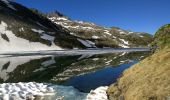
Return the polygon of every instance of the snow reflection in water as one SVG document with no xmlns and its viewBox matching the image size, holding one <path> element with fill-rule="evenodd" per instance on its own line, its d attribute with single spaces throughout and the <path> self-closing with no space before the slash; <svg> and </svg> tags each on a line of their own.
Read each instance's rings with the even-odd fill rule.
<svg viewBox="0 0 170 100">
<path fill-rule="evenodd" d="M 86 99 L 87 95 L 90 91 L 91 90 L 101 86 L 106 86 L 114 82 L 119 76 L 123 70 L 129 67 L 135 63 L 137 63 L 133 61 L 137 61 L 142 59 L 146 57 L 149 53 L 147 52 L 136 52 L 132 53 L 116 53 L 112 54 L 96 55 L 82 55 L 84 56 L 76 55 L 69 56 L 39 55 L 25 55 L 23 54 L 19 56 L 17 55 L 8 56 L 4 57 L 0 56 L 0 82 L 3 83 L 7 83 L 30 82 L 47 83 L 51 84 L 52 83 L 56 85 L 52 85 L 49 87 L 53 87 L 56 91 L 56 94 L 51 96 L 44 96 L 44 99 L 56 100 L 56 98 L 60 98 L 60 99 L 64 98 L 64 100 L 81 100 Z M 110 76 L 110 78 L 104 78 L 108 76 Z M 90 92 L 94 95 L 93 91 Z M 1 93 L 0 91 L 0 95 L 4 95 Z M 109 67 L 112 66 L 114 67 Z M 95 81 L 90 81 L 93 80 Z"/>
</svg>

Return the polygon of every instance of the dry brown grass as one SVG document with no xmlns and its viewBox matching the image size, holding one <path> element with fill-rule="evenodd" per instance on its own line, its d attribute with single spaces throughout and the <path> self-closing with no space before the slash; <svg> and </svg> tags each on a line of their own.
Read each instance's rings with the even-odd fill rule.
<svg viewBox="0 0 170 100">
<path fill-rule="evenodd" d="M 149 57 L 125 71 L 124 71 L 123 75 L 118 81 L 116 84 L 111 85 L 107 92 L 108 92 L 109 96 L 111 100 L 120 100 L 123 98 L 125 100 L 165 100 L 170 97 L 170 49 L 168 49 L 166 48 L 153 55 Z"/>
</svg>

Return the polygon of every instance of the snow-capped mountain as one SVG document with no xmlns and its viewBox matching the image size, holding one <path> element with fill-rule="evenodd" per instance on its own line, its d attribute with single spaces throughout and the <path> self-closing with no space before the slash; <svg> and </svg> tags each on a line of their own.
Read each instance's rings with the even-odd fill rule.
<svg viewBox="0 0 170 100">
<path fill-rule="evenodd" d="M 59 25 L 54 24 L 45 17 L 41 15 L 39 15 L 27 8 L 21 5 L 11 1 L 4 0 L 0 0 L 0 43 L 1 49 L 0 47 L 0 52 L 23 51 L 30 51 L 49 50 L 57 50 L 65 48 L 85 48 L 85 47 L 82 43 L 77 40 L 77 37 L 70 35 L 68 30 L 64 29 Z"/>
<path fill-rule="evenodd" d="M 74 21 L 63 15 L 59 13 L 52 13 L 48 14 L 38 13 L 38 11 L 31 9 L 29 9 L 17 3 L 11 1 L 5 0 L 0 0 L 0 44 L 1 48 L 0 51 L 1 53 L 6 52 L 30 51 L 51 50 L 71 49 L 76 48 L 86 48 L 109 47 L 121 47 L 125 48 L 132 47 L 140 47 L 147 46 L 150 41 L 152 40 L 152 36 L 146 33 L 137 33 L 120 29 L 118 28 L 107 28 L 87 22 L 78 21 Z"/>
<path fill-rule="evenodd" d="M 69 17 L 65 16 L 62 14 L 56 11 L 56 12 L 51 13 L 47 15 L 48 19 L 49 19 L 57 25 L 60 25 L 69 30 L 71 35 L 83 38 L 84 39 L 88 42 L 90 41 L 91 44 L 94 44 L 94 47 L 121 47 L 125 48 L 132 47 L 140 47 L 147 46 L 152 40 L 152 36 L 146 33 L 138 32 L 134 32 L 114 27 L 110 28 L 103 27 L 89 22 L 77 21 L 69 19 Z"/>
</svg>

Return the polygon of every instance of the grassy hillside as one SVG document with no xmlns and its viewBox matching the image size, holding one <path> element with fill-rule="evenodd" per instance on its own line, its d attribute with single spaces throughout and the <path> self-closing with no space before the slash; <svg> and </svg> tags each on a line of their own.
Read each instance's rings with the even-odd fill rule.
<svg viewBox="0 0 170 100">
<path fill-rule="evenodd" d="M 122 76 L 118 81 L 118 82 L 110 86 L 109 90 L 108 88 L 108 93 L 111 100 L 121 100 L 121 98 L 124 98 L 126 100 L 165 100 L 169 97 L 168 96 L 170 97 L 170 77 L 169 79 L 170 73 L 170 49 L 164 49 L 149 57 L 137 64 L 132 67 L 124 72 Z"/>
<path fill-rule="evenodd" d="M 168 24 L 166 25 L 161 27 L 156 33 L 154 37 L 155 40 L 154 43 L 155 44 L 161 48 L 161 49 L 167 46 L 170 47 L 170 24 Z"/>
<path fill-rule="evenodd" d="M 153 44 L 159 47 L 159 49 L 156 53 L 149 57 L 148 57 L 139 63 L 130 68 L 125 71 L 124 72 L 121 78 L 118 79 L 117 83 L 111 85 L 108 90 L 107 92 L 110 100 L 169 100 L 170 98 L 170 77 L 169 79 L 170 73 L 170 25 L 166 25 L 162 27 L 156 32 L 154 39 L 155 37 Z"/>
</svg>

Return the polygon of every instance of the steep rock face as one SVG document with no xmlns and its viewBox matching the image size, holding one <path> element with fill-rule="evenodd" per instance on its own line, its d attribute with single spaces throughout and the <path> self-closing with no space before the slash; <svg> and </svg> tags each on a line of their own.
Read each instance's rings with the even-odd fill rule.
<svg viewBox="0 0 170 100">
<path fill-rule="evenodd" d="M 50 21 L 45 17 L 41 15 L 37 14 L 29 9 L 17 3 L 5 0 L 0 0 L 0 44 L 1 48 L 0 50 L 1 52 L 14 51 L 28 51 L 49 50 L 53 50 L 67 48 L 83 48 L 85 47 L 82 43 L 77 40 L 77 37 L 70 35 L 68 30 L 64 29 L 59 25 L 56 25 Z"/>
<path fill-rule="evenodd" d="M 47 15 L 48 19 L 49 19 L 57 25 L 60 25 L 67 29 L 71 32 L 70 34 L 74 36 L 80 37 L 84 39 L 92 41 L 95 45 L 95 46 L 100 47 L 121 47 L 125 48 L 132 47 L 146 47 L 152 40 L 152 36 L 146 33 L 138 32 L 134 32 L 114 27 L 110 28 L 103 27 L 95 24 L 94 23 L 79 21 L 74 21 L 70 19 L 66 16 L 65 16 L 58 12 L 54 12 Z"/>
<path fill-rule="evenodd" d="M 110 100 L 122 100 L 120 99 L 129 100 L 169 100 L 170 96 L 170 77 L 169 79 L 170 73 L 170 53 L 169 42 L 170 44 L 169 37 L 169 25 L 166 25 L 162 27 L 156 32 L 155 37 L 154 43 L 160 47 L 158 51 L 156 53 L 140 62 L 124 72 L 122 76 L 117 82 L 110 86 L 107 92 L 109 96 Z"/>
</svg>

